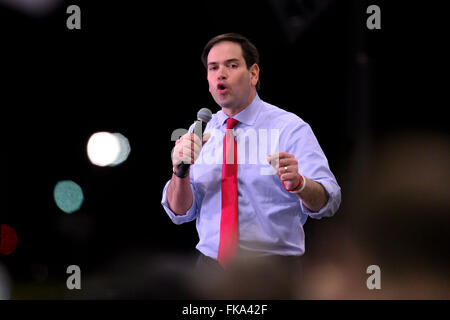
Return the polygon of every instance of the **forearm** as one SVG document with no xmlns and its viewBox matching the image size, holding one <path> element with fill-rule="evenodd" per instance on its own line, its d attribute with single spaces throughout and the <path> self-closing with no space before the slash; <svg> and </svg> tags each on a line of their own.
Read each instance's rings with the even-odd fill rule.
<svg viewBox="0 0 450 320">
<path fill-rule="evenodd" d="M 189 175 L 185 178 L 179 178 L 174 173 L 167 189 L 167 198 L 170 210 L 177 215 L 184 215 L 191 208 L 193 201 L 193 195 L 189 177 Z"/>
<path fill-rule="evenodd" d="M 309 179 L 305 177 L 306 181 L 306 185 L 304 190 L 298 194 L 297 194 L 302 201 L 304 206 L 306 206 L 309 210 L 313 212 L 317 212 L 321 210 L 325 206 L 328 201 L 328 195 L 324 187 L 319 183 Z"/>
</svg>

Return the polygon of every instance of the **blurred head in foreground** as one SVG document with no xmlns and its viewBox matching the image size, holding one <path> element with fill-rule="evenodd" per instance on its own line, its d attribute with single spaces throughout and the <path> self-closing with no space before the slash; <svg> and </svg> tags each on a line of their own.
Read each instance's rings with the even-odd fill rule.
<svg viewBox="0 0 450 320">
<path fill-rule="evenodd" d="M 342 211 L 345 220 L 338 226 L 330 224 L 324 226 L 330 230 L 323 233 L 329 238 L 325 241 L 318 236 L 312 240 L 312 256 L 308 259 L 305 267 L 306 281 L 302 287 L 302 297 L 314 299 L 450 299 L 450 293 L 450 202 L 450 140 L 448 136 L 433 134 L 404 133 L 387 137 L 377 143 L 367 157 L 356 157 L 359 161 L 352 168 L 354 177 L 348 182 L 345 206 Z M 376 265 L 380 267 L 381 289 L 369 290 L 365 282 L 371 274 L 365 273 L 369 265 Z M 331 255 L 320 254 L 325 251 Z"/>
</svg>

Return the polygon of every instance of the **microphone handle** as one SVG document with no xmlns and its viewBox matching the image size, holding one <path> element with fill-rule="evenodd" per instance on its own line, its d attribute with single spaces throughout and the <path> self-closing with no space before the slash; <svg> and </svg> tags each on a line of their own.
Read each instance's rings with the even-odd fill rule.
<svg viewBox="0 0 450 320">
<path fill-rule="evenodd" d="M 200 139 L 201 141 L 203 134 L 203 133 L 206 127 L 207 123 L 200 120 L 198 120 L 194 122 L 193 129 L 193 133 L 197 135 Z M 188 163 L 183 162 L 178 165 L 178 169 L 174 172 L 177 177 L 184 178 L 189 174 L 189 170 L 190 164 Z M 192 133 L 192 129 L 190 132 Z"/>
</svg>

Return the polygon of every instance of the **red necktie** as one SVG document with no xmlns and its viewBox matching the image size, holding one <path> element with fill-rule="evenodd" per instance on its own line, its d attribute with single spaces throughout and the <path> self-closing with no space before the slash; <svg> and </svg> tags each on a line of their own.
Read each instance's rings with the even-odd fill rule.
<svg viewBox="0 0 450 320">
<path fill-rule="evenodd" d="M 223 144 L 223 154 L 222 177 L 222 181 L 221 185 L 222 191 L 222 206 L 220 228 L 220 239 L 218 255 L 218 261 L 224 268 L 229 264 L 236 254 L 238 243 L 238 206 L 237 183 L 237 145 L 232 130 L 238 121 L 232 118 L 227 118 L 227 128 Z"/>
</svg>

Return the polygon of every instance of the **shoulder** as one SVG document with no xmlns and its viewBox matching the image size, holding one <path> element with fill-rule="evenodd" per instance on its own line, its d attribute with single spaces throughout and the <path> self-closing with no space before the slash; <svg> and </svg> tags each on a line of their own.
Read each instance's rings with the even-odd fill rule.
<svg viewBox="0 0 450 320">
<path fill-rule="evenodd" d="M 307 127 L 309 126 L 301 117 L 296 114 L 283 109 L 279 107 L 264 101 L 261 101 L 261 108 L 260 117 L 262 121 L 266 121 L 271 123 L 275 127 L 282 129 L 291 129 L 303 127 Z"/>
</svg>

